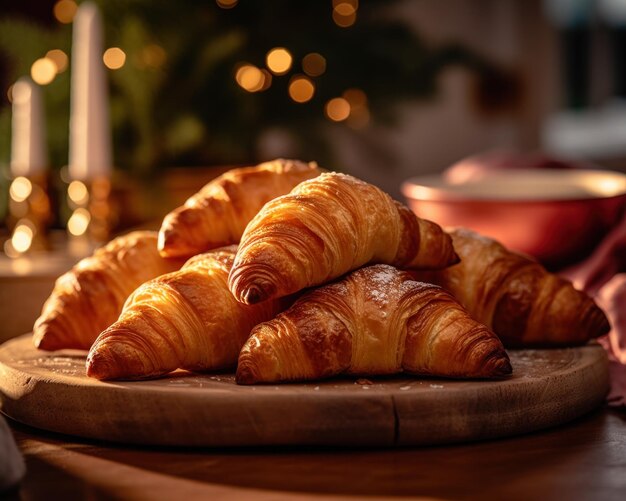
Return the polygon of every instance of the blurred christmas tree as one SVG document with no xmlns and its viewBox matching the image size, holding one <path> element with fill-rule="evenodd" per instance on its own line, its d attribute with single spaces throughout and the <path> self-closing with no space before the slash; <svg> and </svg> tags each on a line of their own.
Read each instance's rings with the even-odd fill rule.
<svg viewBox="0 0 626 501">
<path fill-rule="evenodd" d="M 110 70 L 111 115 L 116 166 L 142 176 L 166 166 L 246 163 L 257 160 L 260 144 L 271 135 L 288 138 L 300 157 L 317 159 L 334 168 L 325 137 L 329 121 L 341 122 L 356 129 L 366 127 L 374 117 L 378 123 L 392 121 L 394 105 L 410 98 L 430 96 L 434 92 L 438 71 L 447 64 L 461 61 L 481 67 L 479 60 L 453 47 L 433 48 L 426 46 L 406 24 L 383 17 L 384 9 L 391 3 L 380 0 L 253 1 L 249 0 L 187 0 L 181 3 L 164 0 L 100 0 L 109 48 L 103 57 Z M 17 18 L 0 20 L 0 53 L 4 55 L 9 70 L 4 87 L 29 72 L 45 89 L 51 164 L 57 168 L 67 162 L 69 106 L 69 83 L 68 58 L 71 48 L 71 20 L 76 7 L 74 0 L 60 0 L 53 5 L 56 21 L 51 28 Z M 5 100 L 0 111 L 0 161 L 8 164 L 10 141 L 10 104 Z M 54 61 L 56 71 L 36 75 L 34 63 L 41 58 Z"/>
</svg>

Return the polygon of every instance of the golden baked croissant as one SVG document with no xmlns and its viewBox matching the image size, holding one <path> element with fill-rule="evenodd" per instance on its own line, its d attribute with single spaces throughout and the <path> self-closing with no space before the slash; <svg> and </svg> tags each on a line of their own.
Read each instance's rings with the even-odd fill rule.
<svg viewBox="0 0 626 501">
<path fill-rule="evenodd" d="M 157 247 L 157 232 L 137 231 L 116 238 L 103 247 L 96 250 L 92 256 L 83 259 L 69 271 L 57 279 L 52 293 L 45 303 L 40 317 L 36 320 L 33 331 L 33 339 L 36 346 L 43 350 L 74 349 L 88 349 L 101 331 L 116 320 L 126 299 L 135 288 L 147 280 L 180 268 L 182 261 L 165 259 L 160 256 Z"/>
<path fill-rule="evenodd" d="M 344 373 L 362 375 L 385 375 L 403 371 L 414 374 L 461 378 L 491 378 L 510 374 L 512 369 L 507 355 L 499 339 L 483 325 L 473 320 L 451 295 L 438 286 L 413 281 L 409 274 L 387 265 L 375 265 L 355 271 L 340 281 L 307 292 L 290 308 L 273 319 L 254 328 L 239 357 L 236 381 L 241 384 L 316 379 Z"/>
<path fill-rule="evenodd" d="M 299 185 L 289 194 L 268 202 L 245 229 L 229 280 L 231 290 L 239 301 L 250 304 L 289 294 L 305 288 L 327 282 L 367 263 L 384 263 L 406 268 L 439 269 L 458 262 L 449 236 L 436 224 L 416 217 L 407 207 L 397 202 L 377 187 L 347 175 L 335 173 L 326 173 Z"/>
<path fill-rule="evenodd" d="M 299 183 L 321 174 L 316 164 L 289 160 L 278 159 L 252 167 L 232 169 L 205 185 L 201 190 L 186 201 L 184 205 L 174 210 L 165 217 L 160 230 L 158 246 L 162 255 L 170 257 L 187 257 L 219 247 L 237 243 L 249 221 L 253 218 L 266 202 L 288 192 Z"/>
<path fill-rule="evenodd" d="M 605 315 L 589 296 L 575 289 L 569 281 L 548 272 L 536 261 L 508 250 L 496 241 L 466 229 L 457 229 L 450 232 L 456 250 L 461 258 L 460 263 L 447 269 L 434 272 L 418 272 L 414 275 L 420 280 L 430 281 L 443 287 L 453 294 L 475 319 L 493 329 L 507 347 L 548 346 L 572 345 L 581 344 L 608 332 L 609 325 Z"/>
<path fill-rule="evenodd" d="M 99 379 L 140 379 L 162 375 L 179 368 L 191 370 L 216 370 L 235 366 L 241 348 L 255 325 L 274 317 L 282 309 L 283 301 L 278 300 L 265 302 L 261 305 L 250 306 L 237 302 L 228 289 L 227 280 L 237 247 L 232 246 L 194 257 L 179 271 L 161 276 L 142 285 L 130 296 L 118 320 L 101 334 L 94 343 L 87 358 L 87 375 Z"/>
</svg>

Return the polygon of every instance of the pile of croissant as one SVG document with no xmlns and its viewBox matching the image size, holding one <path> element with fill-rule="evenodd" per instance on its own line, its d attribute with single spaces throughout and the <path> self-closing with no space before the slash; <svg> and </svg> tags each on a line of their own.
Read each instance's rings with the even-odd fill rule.
<svg viewBox="0 0 626 501">
<path fill-rule="evenodd" d="M 252 167 L 233 169 L 206 185 L 183 205 L 166 216 L 159 232 L 135 232 L 116 238 L 59 278 L 34 327 L 34 345 L 45 350 L 72 348 L 89 350 L 86 365 L 87 375 L 101 380 L 154 378 L 178 369 L 201 371 L 236 369 L 236 381 L 241 384 L 310 380 L 344 374 L 364 376 L 400 373 L 459 378 L 499 378 L 513 372 L 505 348 L 580 345 L 609 331 L 608 320 L 593 300 L 531 259 L 511 252 L 495 241 L 462 228 L 446 232 L 435 223 L 422 219 L 373 185 L 344 174 L 321 172 L 317 165 L 279 159 Z"/>
</svg>

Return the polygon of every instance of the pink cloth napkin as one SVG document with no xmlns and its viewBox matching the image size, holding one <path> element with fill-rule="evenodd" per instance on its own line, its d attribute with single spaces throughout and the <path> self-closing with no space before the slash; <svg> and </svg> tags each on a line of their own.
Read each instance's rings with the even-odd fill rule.
<svg viewBox="0 0 626 501">
<path fill-rule="evenodd" d="M 607 399 L 610 406 L 626 407 L 626 211 L 621 222 L 605 237 L 588 258 L 573 267 L 563 270 L 560 274 L 571 280 L 578 289 L 583 290 L 592 296 L 607 315 L 612 327 L 611 333 L 598 340 L 607 351 L 610 363 L 611 389 Z M 522 153 L 506 150 L 497 150 L 476 155 L 462 160 L 445 171 L 444 176 L 460 181 L 474 179 L 490 171 L 523 168 L 579 168 L 592 167 L 587 164 L 558 159 L 539 153 Z"/>
<path fill-rule="evenodd" d="M 611 381 L 611 389 L 608 399 L 609 405 L 620 407 L 626 406 L 626 223 L 626 214 L 619 223 L 603 240 L 589 258 L 578 265 L 566 270 L 562 274 L 573 282 L 576 287 L 592 295 L 609 319 L 612 328 L 608 335 L 599 340 L 609 354 Z"/>
</svg>

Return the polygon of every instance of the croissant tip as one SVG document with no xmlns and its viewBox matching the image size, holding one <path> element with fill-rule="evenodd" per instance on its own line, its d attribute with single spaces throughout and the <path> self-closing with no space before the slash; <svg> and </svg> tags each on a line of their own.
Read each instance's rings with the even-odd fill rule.
<svg viewBox="0 0 626 501">
<path fill-rule="evenodd" d="M 38 350 L 49 351 L 55 351 L 67 348 L 60 345 L 57 341 L 53 340 L 50 336 L 40 336 L 42 337 L 37 337 L 33 339 L 34 345 Z"/>
<path fill-rule="evenodd" d="M 249 385 L 257 383 L 259 381 L 254 372 L 250 366 L 242 363 L 240 363 L 237 368 L 235 379 L 236 383 L 242 385 Z"/>
<path fill-rule="evenodd" d="M 507 376 L 512 374 L 513 370 L 509 357 L 505 355 L 504 357 L 499 359 L 496 364 L 494 370 L 494 376 Z"/>
<path fill-rule="evenodd" d="M 133 360 L 136 354 L 135 350 L 129 350 L 127 346 L 108 340 L 101 343 L 97 341 L 89 352 L 86 361 L 86 376 L 101 380 L 124 379 L 133 374 Z"/>
<path fill-rule="evenodd" d="M 266 299 L 266 295 L 260 287 L 252 285 L 243 290 L 240 296 L 241 300 L 246 304 L 251 305 L 259 303 Z"/>
<path fill-rule="evenodd" d="M 38 348 L 41 343 L 46 331 L 44 324 L 41 323 L 39 317 L 35 322 L 32 332 L 32 340 L 34 345 Z"/>
<path fill-rule="evenodd" d="M 35 326 L 33 333 L 33 344 L 37 349 L 45 351 L 55 351 L 63 349 L 89 349 L 89 347 L 85 347 L 79 340 L 68 338 L 64 335 L 60 334 L 64 331 L 59 331 L 59 327 L 53 327 L 47 322 Z"/>
<path fill-rule="evenodd" d="M 34 332 L 33 337 L 33 343 L 35 347 L 36 348 L 40 350 L 49 350 L 46 346 L 45 337 L 42 335 Z"/>
<path fill-rule="evenodd" d="M 87 376 L 95 379 L 102 380 L 111 379 L 115 377 L 113 368 L 108 357 L 102 352 L 98 350 L 91 350 L 88 355 L 86 362 L 86 372 Z"/>
</svg>

